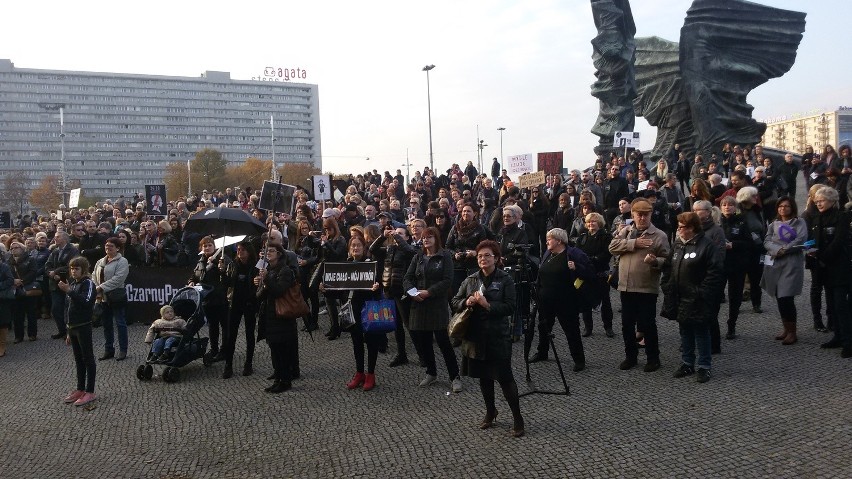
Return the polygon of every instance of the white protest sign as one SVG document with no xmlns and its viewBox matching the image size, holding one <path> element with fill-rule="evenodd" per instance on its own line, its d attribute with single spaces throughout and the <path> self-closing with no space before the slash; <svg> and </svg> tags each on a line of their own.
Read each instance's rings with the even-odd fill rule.
<svg viewBox="0 0 852 479">
<path fill-rule="evenodd" d="M 507 157 L 507 163 L 506 168 L 507 172 L 511 178 L 516 178 L 525 173 L 530 173 L 534 171 L 533 160 L 533 154 L 522 154 L 520 155 L 515 155 Z"/>
<path fill-rule="evenodd" d="M 78 207 L 81 190 L 81 188 L 78 188 L 70 190 L 69 203 L 68 208 L 74 208 Z"/>
<path fill-rule="evenodd" d="M 614 136 L 613 143 L 614 148 L 640 148 L 640 132 L 616 132 Z"/>
<path fill-rule="evenodd" d="M 643 191 L 647 189 L 650 182 L 650 180 L 646 180 L 638 183 L 637 191 Z"/>
<path fill-rule="evenodd" d="M 318 201 L 327 200 L 331 199 L 331 192 L 332 186 L 328 175 L 313 175 L 313 189 L 314 199 Z"/>
</svg>

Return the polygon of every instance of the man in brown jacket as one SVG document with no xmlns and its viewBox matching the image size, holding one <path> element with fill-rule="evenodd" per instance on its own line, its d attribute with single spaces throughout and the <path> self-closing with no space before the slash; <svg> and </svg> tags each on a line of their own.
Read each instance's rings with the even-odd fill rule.
<svg viewBox="0 0 852 479">
<path fill-rule="evenodd" d="M 623 370 L 629 369 L 637 364 L 638 348 L 635 335 L 637 330 L 643 333 L 645 338 L 647 361 L 644 371 L 650 373 L 660 368 L 658 335 L 656 321 L 656 303 L 659 292 L 661 269 L 670 252 L 670 245 L 665 233 L 651 224 L 652 204 L 644 198 L 637 198 L 631 204 L 632 224 L 623 226 L 616 234 L 609 246 L 610 253 L 619 256 L 619 287 L 622 309 L 622 332 L 625 345 L 626 358 L 618 367 Z"/>
</svg>

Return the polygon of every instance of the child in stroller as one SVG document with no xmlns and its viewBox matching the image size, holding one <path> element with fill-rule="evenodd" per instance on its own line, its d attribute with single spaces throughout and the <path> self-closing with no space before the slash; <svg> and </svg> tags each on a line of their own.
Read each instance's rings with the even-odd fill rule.
<svg viewBox="0 0 852 479">
<path fill-rule="evenodd" d="M 182 318 L 176 315 L 173 307 L 169 305 L 165 305 L 160 310 L 161 318 L 153 322 L 146 335 L 144 343 L 152 344 L 147 360 L 150 362 L 168 362 L 172 356 L 172 348 L 176 346 L 181 337 L 181 332 L 186 326 L 186 321 Z"/>
</svg>

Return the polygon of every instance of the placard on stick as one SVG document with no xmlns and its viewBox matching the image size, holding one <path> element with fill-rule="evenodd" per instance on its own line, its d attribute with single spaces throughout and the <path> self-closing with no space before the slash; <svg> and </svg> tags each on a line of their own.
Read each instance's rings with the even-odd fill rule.
<svg viewBox="0 0 852 479">
<path fill-rule="evenodd" d="M 537 171 L 539 172 L 525 174 L 519 177 L 518 182 L 520 188 L 530 188 L 539 185 L 544 184 L 546 179 L 546 173 L 543 171 Z"/>
</svg>

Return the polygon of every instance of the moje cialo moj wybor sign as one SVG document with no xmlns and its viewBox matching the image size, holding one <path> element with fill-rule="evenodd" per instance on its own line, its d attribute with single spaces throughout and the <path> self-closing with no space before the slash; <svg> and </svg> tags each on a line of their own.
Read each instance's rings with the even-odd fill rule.
<svg viewBox="0 0 852 479">
<path fill-rule="evenodd" d="M 330 290 L 370 290 L 376 281 L 376 262 L 346 262 L 344 263 L 324 263 L 323 280 L 325 289 Z"/>
</svg>

